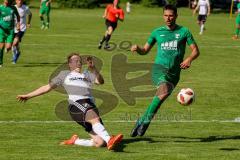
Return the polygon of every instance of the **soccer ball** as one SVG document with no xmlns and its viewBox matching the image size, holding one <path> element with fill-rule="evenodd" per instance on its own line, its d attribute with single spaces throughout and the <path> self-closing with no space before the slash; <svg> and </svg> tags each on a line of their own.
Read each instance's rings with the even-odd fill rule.
<svg viewBox="0 0 240 160">
<path fill-rule="evenodd" d="M 177 96 L 177 100 L 181 105 L 185 105 L 185 106 L 189 105 L 194 101 L 195 97 L 194 91 L 192 89 L 188 88 L 184 88 L 182 89 L 181 89 Z"/>
</svg>

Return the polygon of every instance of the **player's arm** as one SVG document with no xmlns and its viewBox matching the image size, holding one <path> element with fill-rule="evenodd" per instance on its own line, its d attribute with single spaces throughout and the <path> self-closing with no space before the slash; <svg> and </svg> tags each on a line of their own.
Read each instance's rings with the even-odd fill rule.
<svg viewBox="0 0 240 160">
<path fill-rule="evenodd" d="M 185 69 L 189 68 L 191 65 L 192 61 L 196 59 L 200 54 L 197 44 L 192 44 L 190 45 L 191 53 L 180 65 L 180 68 Z"/>
<path fill-rule="evenodd" d="M 49 6 L 52 1 L 50 0 L 46 3 L 46 6 Z"/>
<path fill-rule="evenodd" d="M 15 97 L 19 100 L 17 101 L 23 101 L 23 102 L 27 101 L 27 100 L 32 98 L 38 96 L 42 95 L 50 91 L 55 87 L 49 84 L 46 85 L 42 86 L 39 88 L 29 93 L 21 95 L 17 95 L 17 97 Z"/>
<path fill-rule="evenodd" d="M 147 42 L 143 47 L 137 46 L 139 45 L 134 45 L 131 47 L 131 51 L 133 52 L 137 52 L 138 54 L 143 55 L 147 54 L 151 49 L 153 45 L 149 45 Z"/>
<path fill-rule="evenodd" d="M 96 76 L 95 82 L 93 83 L 98 84 L 104 84 L 104 79 L 102 75 L 100 73 L 95 66 L 94 62 L 93 61 L 92 57 L 87 57 L 87 60 L 88 70 Z"/>
<path fill-rule="evenodd" d="M 29 9 L 27 21 L 27 27 L 29 28 L 31 25 L 32 13 Z"/>
<path fill-rule="evenodd" d="M 207 15 L 209 16 L 211 12 L 211 9 L 209 1 L 208 2 L 208 11 Z"/>
<path fill-rule="evenodd" d="M 199 3 L 198 2 L 197 6 L 193 11 L 193 15 L 195 15 L 198 10 L 200 6 L 199 7 Z"/>
<path fill-rule="evenodd" d="M 124 21 L 124 12 L 125 11 L 121 10 L 117 18 L 121 21 Z"/>
<path fill-rule="evenodd" d="M 105 9 L 103 16 L 103 18 L 106 18 L 108 13 L 108 5 Z"/>
</svg>

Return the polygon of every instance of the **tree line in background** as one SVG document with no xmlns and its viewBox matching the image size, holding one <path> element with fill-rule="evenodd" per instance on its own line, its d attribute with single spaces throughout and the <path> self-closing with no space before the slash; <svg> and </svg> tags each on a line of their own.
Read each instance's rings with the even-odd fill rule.
<svg viewBox="0 0 240 160">
<path fill-rule="evenodd" d="M 56 1 L 59 5 L 61 7 L 79 8 L 92 8 L 99 7 L 103 4 L 110 3 L 112 3 L 113 0 L 56 0 Z M 131 3 L 140 3 L 144 5 L 145 6 L 151 7 L 152 6 L 162 6 L 167 3 L 174 4 L 176 4 L 177 0 L 120 0 L 122 4 L 123 3 L 126 3 L 128 1 Z M 183 0 L 186 1 L 188 2 L 188 0 Z"/>
<path fill-rule="evenodd" d="M 100 7 L 107 3 L 112 3 L 113 0 L 54 0 L 55 4 L 56 2 L 58 6 L 62 8 L 93 8 Z M 149 7 L 158 7 L 162 6 L 166 4 L 173 4 L 178 6 L 189 6 L 190 2 L 194 0 L 120 0 L 121 3 L 124 4 L 129 1 L 130 3 L 134 3 L 141 4 L 144 6 Z M 231 5 L 232 0 L 210 0 L 211 6 L 212 8 L 216 8 L 229 9 Z M 30 4 L 31 1 L 35 1 L 33 0 L 26 0 L 24 1 L 28 4 Z M 234 5 L 236 9 L 236 1 L 234 4 Z"/>
</svg>

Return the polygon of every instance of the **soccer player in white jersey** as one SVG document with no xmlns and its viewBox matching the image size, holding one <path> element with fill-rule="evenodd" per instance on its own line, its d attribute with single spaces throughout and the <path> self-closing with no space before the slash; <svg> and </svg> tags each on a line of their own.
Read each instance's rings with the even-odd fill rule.
<svg viewBox="0 0 240 160">
<path fill-rule="evenodd" d="M 197 11 L 198 10 L 199 10 L 198 17 L 197 21 L 200 27 L 200 31 L 199 34 L 202 35 L 203 33 L 204 27 L 205 21 L 206 23 L 207 16 L 211 15 L 210 14 L 211 8 L 210 10 L 210 5 L 209 0 L 199 0 L 197 6 L 194 11 L 193 13 L 194 15 Z"/>
<path fill-rule="evenodd" d="M 12 47 L 13 56 L 12 60 L 13 64 L 16 64 L 19 57 L 21 53 L 20 50 L 20 44 L 19 44 L 21 41 L 23 36 L 26 31 L 26 29 L 30 27 L 31 22 L 32 14 L 28 6 L 23 4 L 23 0 L 16 0 L 16 4 L 15 6 L 19 14 L 20 18 L 20 30 L 16 30 L 18 29 L 15 27 L 14 32 L 15 32 L 14 37 L 14 39 Z M 16 19 L 15 22 L 16 23 L 17 23 Z"/>
<path fill-rule="evenodd" d="M 59 86 L 63 86 L 67 93 L 69 97 L 69 112 L 73 120 L 85 128 L 91 138 L 92 139 L 79 139 L 78 135 L 74 135 L 68 140 L 63 141 L 61 144 L 68 145 L 93 146 L 98 147 L 107 146 L 108 149 L 111 150 L 122 140 L 123 136 L 121 133 L 115 136 L 110 136 L 105 128 L 99 115 L 98 110 L 95 105 L 91 92 L 92 84 L 103 84 L 104 80 L 102 76 L 96 68 L 91 57 L 88 57 L 87 60 L 88 70 L 83 71 L 82 66 L 82 59 L 78 53 L 71 53 L 67 58 L 69 70 L 62 71 L 46 85 L 44 85 L 37 89 L 29 93 L 17 96 L 18 101 L 26 101 L 31 98 L 47 93 L 53 89 Z"/>
</svg>

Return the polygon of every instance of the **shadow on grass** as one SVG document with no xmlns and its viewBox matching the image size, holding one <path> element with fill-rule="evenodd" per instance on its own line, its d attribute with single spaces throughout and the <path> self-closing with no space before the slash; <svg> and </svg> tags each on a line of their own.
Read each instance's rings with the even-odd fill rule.
<svg viewBox="0 0 240 160">
<path fill-rule="evenodd" d="M 233 151 L 240 150 L 240 149 L 236 148 L 221 148 L 218 150 L 229 151 Z"/>
<path fill-rule="evenodd" d="M 139 142 L 145 141 L 149 143 L 159 143 L 160 141 L 153 140 L 152 138 L 147 138 L 148 137 L 144 138 L 135 138 L 123 139 L 121 143 L 116 147 L 114 151 L 117 152 L 133 153 L 138 153 L 136 152 L 125 152 L 124 149 L 127 145 L 127 144 Z"/>
<path fill-rule="evenodd" d="M 240 140 L 240 136 L 223 136 L 219 135 L 221 136 L 217 136 L 201 137 L 193 137 L 177 136 L 150 136 L 156 138 L 171 139 L 168 141 L 178 142 L 190 143 L 199 142 L 211 142 L 225 140 Z M 179 140 L 174 140 L 174 139 L 178 139 Z M 167 142 L 167 141 L 163 141 L 166 142 Z"/>
<path fill-rule="evenodd" d="M 45 67 L 54 66 L 55 67 L 63 64 L 64 63 L 59 63 L 49 62 L 46 62 L 42 63 L 28 63 L 17 65 L 11 65 L 14 67 Z"/>
</svg>

